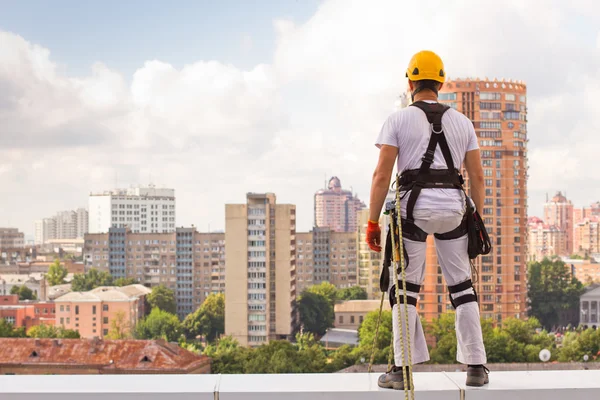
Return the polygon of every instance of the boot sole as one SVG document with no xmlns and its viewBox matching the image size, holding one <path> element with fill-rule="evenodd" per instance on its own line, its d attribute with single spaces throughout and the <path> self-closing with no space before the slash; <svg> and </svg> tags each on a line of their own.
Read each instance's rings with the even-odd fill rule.
<svg viewBox="0 0 600 400">
<path fill-rule="evenodd" d="M 466 384 L 466 386 L 479 387 L 481 387 L 488 383 L 489 383 L 489 379 L 481 377 L 467 377 Z"/>
<path fill-rule="evenodd" d="M 392 381 L 384 383 L 378 382 L 378 386 L 382 388 L 389 389 L 400 390 L 404 390 L 404 382 L 403 382 Z"/>
</svg>

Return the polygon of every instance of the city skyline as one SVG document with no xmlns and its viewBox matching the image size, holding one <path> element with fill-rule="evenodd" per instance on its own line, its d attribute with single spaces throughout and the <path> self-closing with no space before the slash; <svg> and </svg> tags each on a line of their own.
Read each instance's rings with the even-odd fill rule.
<svg viewBox="0 0 600 400">
<path fill-rule="evenodd" d="M 34 8 L 21 1 L 4 6 L 0 21 L 0 40 L 3 45 L 0 76 L 0 179 L 3 189 L 0 225 L 16 226 L 32 236 L 33 222 L 62 209 L 74 209 L 85 201 L 88 193 L 113 186 L 116 176 L 120 186 L 151 182 L 176 188 L 179 195 L 177 225 L 224 230 L 224 204 L 238 201 L 249 191 L 277 193 L 280 201 L 298 205 L 299 230 L 310 229 L 313 192 L 325 174 L 339 176 L 367 203 L 370 180 L 378 156 L 374 141 L 397 96 L 407 87 L 403 72 L 411 55 L 425 47 L 436 51 L 444 60 L 449 77 L 522 79 L 528 86 L 528 125 L 530 137 L 529 215 L 540 215 L 545 193 L 559 185 L 577 205 L 600 198 L 600 180 L 595 174 L 595 154 L 600 144 L 594 134 L 597 124 L 593 102 L 578 102 L 600 96 L 597 53 L 600 43 L 593 4 L 580 1 L 543 6 L 513 1 L 498 7 L 495 3 L 467 0 L 460 8 L 438 1 L 435 15 L 428 16 L 418 3 L 382 1 L 379 8 L 357 1 L 350 7 L 346 1 L 333 0 L 210 6 L 195 2 L 180 3 L 179 7 L 155 3 L 141 14 L 139 4 L 114 4 L 110 7 L 54 7 L 39 2 Z M 416 42 L 398 39 L 433 22 L 445 34 L 424 30 Z M 412 15 L 398 25 L 397 15 Z M 583 76 L 586 85 L 572 85 Z M 487 21 L 496 21 L 492 30 Z"/>
</svg>

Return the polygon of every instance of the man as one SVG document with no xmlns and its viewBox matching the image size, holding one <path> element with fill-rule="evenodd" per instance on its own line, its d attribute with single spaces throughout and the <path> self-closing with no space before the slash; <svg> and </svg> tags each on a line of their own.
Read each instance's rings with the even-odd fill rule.
<svg viewBox="0 0 600 400">
<path fill-rule="evenodd" d="M 466 195 L 462 189 L 463 181 L 459 171 L 463 161 L 470 181 L 472 200 L 477 211 L 482 209 L 484 200 L 484 180 L 477 137 L 472 124 L 463 114 L 436 101 L 446 75 L 442 59 L 431 51 L 421 51 L 413 56 L 406 71 L 413 104 L 389 116 L 379 134 L 375 145 L 380 149 L 378 164 L 373 176 L 370 198 L 370 215 L 367 231 L 367 242 L 372 251 L 381 252 L 381 233 L 378 221 L 387 194 L 395 161 L 400 178 L 396 183 L 400 189 L 403 239 L 412 360 L 414 364 L 429 361 L 429 355 L 422 326 L 417 314 L 416 305 L 425 270 L 426 239 L 429 234 L 434 234 L 438 261 L 449 289 L 451 302 L 456 309 L 457 361 L 468 365 L 466 385 L 482 386 L 489 381 L 486 364 L 486 354 L 483 342 L 477 298 L 471 282 L 471 267 L 467 249 L 468 241 L 466 222 Z M 404 346 L 404 355 L 408 352 L 407 344 L 401 342 L 398 314 L 400 309 L 400 321 L 405 321 L 404 304 L 396 304 L 396 283 L 402 292 L 403 284 L 399 273 L 397 283 L 390 279 L 388 295 L 393 308 L 394 367 L 379 378 L 379 387 L 404 389 L 402 366 L 406 368 L 409 377 L 408 363 L 402 359 L 400 346 Z"/>
</svg>

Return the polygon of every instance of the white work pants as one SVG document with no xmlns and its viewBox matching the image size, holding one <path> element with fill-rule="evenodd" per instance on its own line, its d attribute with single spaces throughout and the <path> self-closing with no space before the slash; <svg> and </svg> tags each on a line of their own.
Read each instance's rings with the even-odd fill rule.
<svg viewBox="0 0 600 400">
<path fill-rule="evenodd" d="M 476 302 L 468 302 L 457 307 L 455 325 L 457 337 L 457 362 L 465 364 L 486 364 L 486 354 L 483 342 L 478 305 Z M 465 281 L 471 278 L 471 270 L 467 250 L 468 237 L 466 235 L 457 239 L 445 240 L 435 239 L 435 243 L 438 261 L 447 285 L 452 286 Z M 461 223 L 463 216 L 463 211 L 429 210 L 414 210 L 413 215 L 416 225 L 428 234 L 445 233 L 455 229 Z M 420 285 L 423 283 L 425 271 L 426 243 L 404 239 L 404 245 L 408 254 L 409 262 L 406 268 L 406 281 Z M 429 354 L 422 325 L 415 307 L 409 304 L 408 308 L 412 359 L 413 364 L 423 363 L 429 360 Z M 395 304 L 393 308 L 393 325 L 395 366 L 402 366 L 408 364 L 402 361 L 401 351 L 402 341 L 400 335 L 400 328 L 398 320 L 398 307 L 400 307 L 403 332 L 406 332 L 404 304 Z M 390 284 L 388 290 L 388 297 L 394 283 L 393 262 L 390 271 Z M 466 294 L 473 294 L 473 288 L 452 295 L 453 299 Z M 418 298 L 418 294 L 408 291 L 407 296 Z M 404 343 L 404 358 L 408 360 L 406 343 Z M 401 297 L 403 296 L 402 285 L 398 289 Z M 397 278 L 401 280 L 400 273 Z"/>
</svg>

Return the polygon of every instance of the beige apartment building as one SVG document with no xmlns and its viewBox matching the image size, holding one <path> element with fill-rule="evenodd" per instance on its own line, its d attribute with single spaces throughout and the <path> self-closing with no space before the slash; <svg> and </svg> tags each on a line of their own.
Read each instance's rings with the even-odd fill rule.
<svg viewBox="0 0 600 400">
<path fill-rule="evenodd" d="M 357 285 L 357 258 L 358 251 L 356 232 L 336 232 L 326 228 L 315 228 L 310 232 L 296 233 L 296 276 L 297 292 L 301 293 L 310 286 L 319 284 L 323 282 L 330 282 L 338 288 L 345 288 Z"/>
<path fill-rule="evenodd" d="M 55 299 L 55 310 L 56 326 L 61 326 L 67 329 L 71 329 L 79 332 L 82 338 L 105 337 L 111 328 L 111 323 L 119 313 L 123 314 L 126 330 L 133 332 L 138 320 L 144 317 L 146 312 L 145 298 L 152 290 L 142 285 L 130 285 L 123 287 L 99 287 L 88 292 L 72 292 Z"/>
<path fill-rule="evenodd" d="M 566 230 L 561 229 L 555 225 L 550 225 L 545 223 L 540 219 L 536 217 L 530 217 L 528 224 L 528 261 L 542 261 L 545 257 L 560 256 L 567 254 L 567 240 L 568 234 Z"/>
<path fill-rule="evenodd" d="M 573 205 L 559 190 L 555 196 L 544 204 L 544 222 L 549 226 L 554 226 L 560 231 L 564 232 L 566 248 L 556 249 L 555 255 L 562 256 L 567 256 L 573 253 L 574 218 L 574 210 Z"/>
<path fill-rule="evenodd" d="M 275 194 L 271 193 L 259 194 L 247 193 L 246 204 L 226 204 L 226 221 L 225 248 L 227 271 L 225 283 L 225 334 L 232 336 L 245 346 L 256 346 L 275 339 L 289 339 L 297 328 L 298 320 L 296 305 L 296 210 L 295 205 L 285 204 L 277 204 Z"/>
<path fill-rule="evenodd" d="M 380 300 L 346 300 L 348 301 L 339 302 L 334 305 L 335 320 L 334 323 L 334 328 L 357 330 L 368 313 L 373 312 L 379 312 Z M 387 311 L 391 310 L 389 301 L 385 300 L 383 304 L 383 310 Z"/>
<path fill-rule="evenodd" d="M 110 228 L 109 233 L 89 234 L 85 235 L 84 259 L 87 268 L 94 268 L 110 272 L 113 277 L 133 277 L 140 283 L 148 287 L 163 285 L 175 291 L 179 315 L 183 317 L 198 308 L 210 293 L 225 293 L 225 233 L 199 233 L 193 228 L 178 228 L 173 233 L 134 233 L 125 228 Z"/>
<path fill-rule="evenodd" d="M 328 228 L 333 231 L 340 232 L 356 232 L 358 222 L 357 217 L 358 211 L 365 208 L 365 204 L 349 190 L 343 190 L 339 177 L 331 177 L 326 188 L 317 191 L 314 196 L 314 226 L 321 228 Z"/>
<path fill-rule="evenodd" d="M 588 218 L 585 218 L 575 223 L 574 227 L 573 242 L 573 251 L 581 255 L 588 255 L 596 253 L 600 253 L 600 240 L 599 227 L 600 217 L 592 216 Z"/>
</svg>

